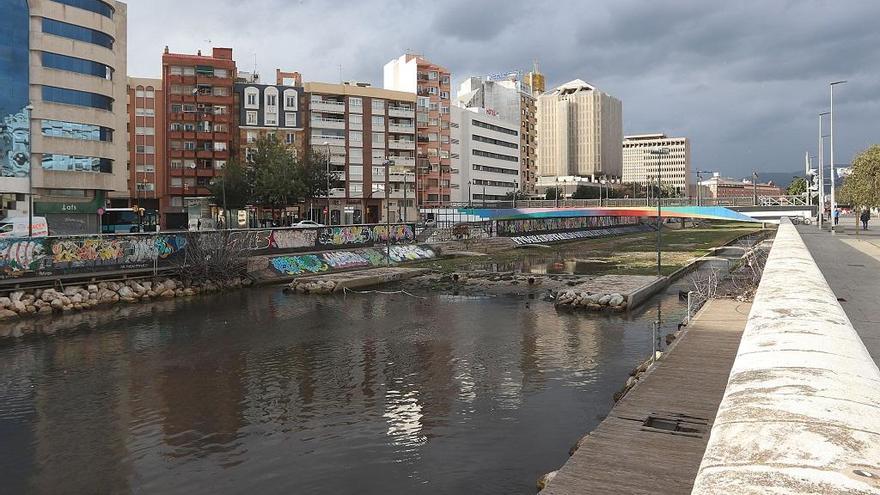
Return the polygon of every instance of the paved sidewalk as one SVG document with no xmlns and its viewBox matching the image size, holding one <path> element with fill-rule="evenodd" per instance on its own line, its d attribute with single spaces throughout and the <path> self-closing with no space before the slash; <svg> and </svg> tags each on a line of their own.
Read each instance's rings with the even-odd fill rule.
<svg viewBox="0 0 880 495">
<path fill-rule="evenodd" d="M 880 366 L 880 222 L 875 223 L 874 227 L 867 231 L 856 231 L 851 218 L 845 224 L 842 218 L 837 234 L 833 236 L 828 231 L 821 231 L 815 226 L 798 226 L 798 230 L 816 262 L 875 362 Z M 796 281 L 792 281 L 792 286 L 796 288 Z"/>
</svg>

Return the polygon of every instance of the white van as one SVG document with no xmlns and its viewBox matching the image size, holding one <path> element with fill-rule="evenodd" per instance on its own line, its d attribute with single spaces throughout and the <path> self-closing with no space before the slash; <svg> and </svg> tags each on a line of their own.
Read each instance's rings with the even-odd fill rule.
<svg viewBox="0 0 880 495">
<path fill-rule="evenodd" d="M 28 217 L 13 217 L 0 220 L 0 239 L 7 238 L 21 238 L 28 237 L 29 230 Z M 38 217 L 34 216 L 32 225 L 33 237 L 45 237 L 49 235 L 48 223 L 45 217 Z"/>
</svg>

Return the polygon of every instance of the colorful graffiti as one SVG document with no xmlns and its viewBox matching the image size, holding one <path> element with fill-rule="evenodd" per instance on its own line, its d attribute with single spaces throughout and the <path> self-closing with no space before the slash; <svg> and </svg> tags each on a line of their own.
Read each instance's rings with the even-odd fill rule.
<svg viewBox="0 0 880 495">
<path fill-rule="evenodd" d="M 650 226 L 642 224 L 607 228 L 562 232 L 510 237 L 517 245 L 542 244 L 549 244 L 574 240 L 589 239 L 628 234 L 646 231 L 653 230 Z"/>
<path fill-rule="evenodd" d="M 498 220 L 496 227 L 499 236 L 512 236 L 535 233 L 548 232 L 560 232 L 599 228 L 624 225 L 633 225 L 639 223 L 639 219 L 635 217 L 597 216 L 587 216 L 583 217 L 567 217 L 535 218 L 508 220 Z"/>
<path fill-rule="evenodd" d="M 274 270 L 280 274 L 289 276 L 307 274 L 314 274 L 328 271 L 329 267 L 318 255 L 295 255 L 291 256 L 283 256 L 270 259 L 270 265 Z"/>
<path fill-rule="evenodd" d="M 186 247 L 186 239 L 183 235 L 173 234 L 149 235 L 51 237 L 34 239 L 14 239 L 0 240 L 0 278 L 19 278 L 29 276 L 48 276 L 64 273 L 73 273 L 80 271 L 141 268 L 169 260 Z"/>
<path fill-rule="evenodd" d="M 330 251 L 318 254 L 280 256 L 269 259 L 269 267 L 277 273 L 284 276 L 294 276 L 363 268 L 384 266 L 389 263 L 385 248 L 365 248 L 356 250 L 340 251 Z M 435 258 L 437 254 L 430 248 L 426 246 L 408 245 L 394 245 L 389 248 L 391 264 Z"/>
<path fill-rule="evenodd" d="M 319 229 L 318 240 L 318 246 L 366 246 L 378 243 L 388 242 L 390 232 L 390 243 L 404 243 L 411 242 L 415 239 L 414 226 L 406 224 L 396 224 L 391 226 L 381 225 L 353 226 L 327 227 Z"/>
<path fill-rule="evenodd" d="M 4 278 L 17 277 L 27 272 L 33 272 L 38 270 L 45 257 L 44 244 L 42 240 L 20 239 L 4 239 L 0 241 L 0 277 Z"/>
</svg>

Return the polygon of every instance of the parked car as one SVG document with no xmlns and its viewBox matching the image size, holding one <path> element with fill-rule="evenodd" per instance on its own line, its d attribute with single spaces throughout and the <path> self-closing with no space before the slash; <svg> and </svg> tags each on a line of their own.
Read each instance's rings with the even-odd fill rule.
<svg viewBox="0 0 880 495">
<path fill-rule="evenodd" d="M 11 217 L 0 221 L 0 238 L 19 238 L 28 237 L 29 230 L 28 217 Z M 34 216 L 32 225 L 33 237 L 45 237 L 49 235 L 48 223 L 45 217 L 38 217 Z"/>
<path fill-rule="evenodd" d="M 313 228 L 324 227 L 324 225 L 310 220 L 302 220 L 292 225 L 293 228 Z"/>
</svg>

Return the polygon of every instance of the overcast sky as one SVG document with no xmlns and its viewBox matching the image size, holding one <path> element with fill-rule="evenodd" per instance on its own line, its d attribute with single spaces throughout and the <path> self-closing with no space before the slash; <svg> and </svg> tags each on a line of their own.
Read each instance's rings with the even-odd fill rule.
<svg viewBox="0 0 880 495">
<path fill-rule="evenodd" d="M 880 139 L 880 0 L 677 0 L 565 0 L 520 2 L 516 0 L 185 0 L 129 0 L 129 75 L 159 77 L 162 51 L 167 44 L 173 52 L 207 51 L 212 46 L 232 47 L 239 69 L 252 70 L 255 64 L 265 81 L 274 79 L 274 68 L 300 71 L 306 81 L 338 82 L 341 78 L 359 80 L 382 86 L 382 65 L 410 49 L 452 70 L 455 89 L 465 76 L 529 69 L 536 58 L 551 87 L 580 77 L 623 101 L 625 134 L 660 132 L 692 139 L 693 167 L 742 177 L 754 169 L 784 173 L 802 169 L 804 152 L 817 153 L 818 113 L 829 108 L 829 81 L 847 79 L 835 92 L 835 152 L 838 163 L 848 163 L 855 153 Z"/>
</svg>

